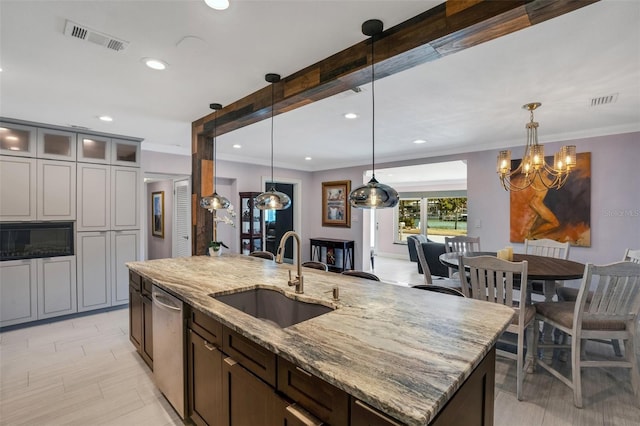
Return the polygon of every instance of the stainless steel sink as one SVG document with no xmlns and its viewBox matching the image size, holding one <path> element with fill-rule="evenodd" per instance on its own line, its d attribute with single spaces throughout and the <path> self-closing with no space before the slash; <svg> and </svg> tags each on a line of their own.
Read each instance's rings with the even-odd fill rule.
<svg viewBox="0 0 640 426">
<path fill-rule="evenodd" d="M 210 294 L 213 298 L 257 318 L 268 321 L 283 328 L 296 324 L 332 311 L 333 308 L 315 303 L 310 303 L 298 300 L 292 299 L 277 291 L 263 288 L 257 288 L 235 293 L 222 295 Z"/>
</svg>

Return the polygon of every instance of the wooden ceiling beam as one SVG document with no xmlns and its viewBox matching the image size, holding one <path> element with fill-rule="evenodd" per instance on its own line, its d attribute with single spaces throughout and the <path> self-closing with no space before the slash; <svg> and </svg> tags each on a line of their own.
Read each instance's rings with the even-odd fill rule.
<svg viewBox="0 0 640 426">
<path fill-rule="evenodd" d="M 599 0 L 505 0 L 499 1 L 477 0 L 449 0 L 440 5 L 384 31 L 376 40 L 375 48 L 376 80 L 505 35 L 575 10 Z M 370 82 L 371 74 L 370 39 L 367 39 L 284 78 L 275 85 L 275 115 L 286 112 Z M 217 135 L 223 134 L 270 117 L 271 109 L 271 87 L 267 86 L 218 110 Z M 193 130 L 195 134 L 210 136 L 212 131 L 213 112 L 193 122 Z"/>
</svg>

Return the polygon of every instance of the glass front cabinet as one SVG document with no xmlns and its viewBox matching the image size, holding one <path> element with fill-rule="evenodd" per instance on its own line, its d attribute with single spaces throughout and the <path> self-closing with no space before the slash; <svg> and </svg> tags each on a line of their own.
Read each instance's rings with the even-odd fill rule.
<svg viewBox="0 0 640 426">
<path fill-rule="evenodd" d="M 262 230 L 263 216 L 263 212 L 255 206 L 254 199 L 260 192 L 239 192 L 240 200 L 240 253 L 247 255 L 254 251 L 259 251 L 263 250 L 263 235 Z"/>
</svg>

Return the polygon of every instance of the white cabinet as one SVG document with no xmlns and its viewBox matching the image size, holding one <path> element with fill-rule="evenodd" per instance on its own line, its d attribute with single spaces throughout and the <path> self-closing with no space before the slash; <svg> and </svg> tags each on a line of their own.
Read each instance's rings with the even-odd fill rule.
<svg viewBox="0 0 640 426">
<path fill-rule="evenodd" d="M 36 204 L 37 208 L 37 220 L 74 220 L 76 217 L 76 162 L 48 160 L 37 160 L 37 200 Z"/>
<path fill-rule="evenodd" d="M 36 220 L 36 159 L 18 157 L 0 156 L 0 221 L 31 221 Z"/>
<path fill-rule="evenodd" d="M 128 303 L 129 293 L 129 271 L 125 264 L 126 262 L 130 262 L 138 260 L 138 250 L 140 235 L 139 231 L 110 231 L 111 243 L 111 302 L 113 306 Z"/>
<path fill-rule="evenodd" d="M 37 282 L 38 294 L 37 298 L 38 312 L 38 319 L 44 319 L 77 312 L 76 275 L 76 256 L 62 256 L 49 258 L 37 259 Z"/>
<path fill-rule="evenodd" d="M 139 142 L 116 139 L 111 139 L 111 159 L 110 163 L 113 165 L 120 165 L 132 167 L 140 167 L 140 144 Z"/>
<path fill-rule="evenodd" d="M 90 163 L 109 164 L 111 156 L 111 138 L 94 135 L 78 134 L 77 139 L 77 161 Z"/>
<path fill-rule="evenodd" d="M 95 164 L 84 164 L 78 163 L 77 166 L 77 231 L 105 231 L 109 229 L 111 221 L 110 216 L 111 210 L 110 206 L 111 178 L 111 170 L 110 166 Z"/>
<path fill-rule="evenodd" d="M 129 291 L 129 276 L 125 263 L 138 260 L 138 250 L 140 234 L 138 230 L 130 231 L 78 232 L 77 237 L 77 274 L 78 280 L 77 289 L 78 311 L 80 312 L 124 304 L 128 303 Z"/>
<path fill-rule="evenodd" d="M 111 229 L 116 230 L 139 229 L 139 168 L 111 166 Z"/>
<path fill-rule="evenodd" d="M 100 232 L 77 232 L 77 303 L 79 312 L 103 308 L 111 306 L 111 262 L 110 235 L 107 231 Z"/>
<path fill-rule="evenodd" d="M 67 131 L 49 129 L 45 128 L 37 128 L 37 158 L 71 161 L 76 162 L 76 133 Z"/>
<path fill-rule="evenodd" d="M 37 131 L 35 127 L 4 122 L 0 122 L 0 154 L 15 156 L 32 157 L 36 157 L 36 137 Z"/>
<path fill-rule="evenodd" d="M 7 326 L 32 321 L 37 319 L 37 282 L 36 259 L 25 260 L 5 261 L 0 263 L 0 326 Z"/>
</svg>

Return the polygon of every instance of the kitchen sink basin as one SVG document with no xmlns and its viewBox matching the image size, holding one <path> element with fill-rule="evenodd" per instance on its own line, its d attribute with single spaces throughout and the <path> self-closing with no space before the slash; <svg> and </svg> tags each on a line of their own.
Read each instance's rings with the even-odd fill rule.
<svg viewBox="0 0 640 426">
<path fill-rule="evenodd" d="M 277 291 L 263 288 L 257 288 L 236 293 L 221 295 L 211 294 L 210 296 L 217 300 L 259 319 L 268 321 L 282 328 L 290 326 L 324 314 L 333 311 L 333 308 L 315 303 L 310 303 L 298 300 L 292 299 Z"/>
</svg>

